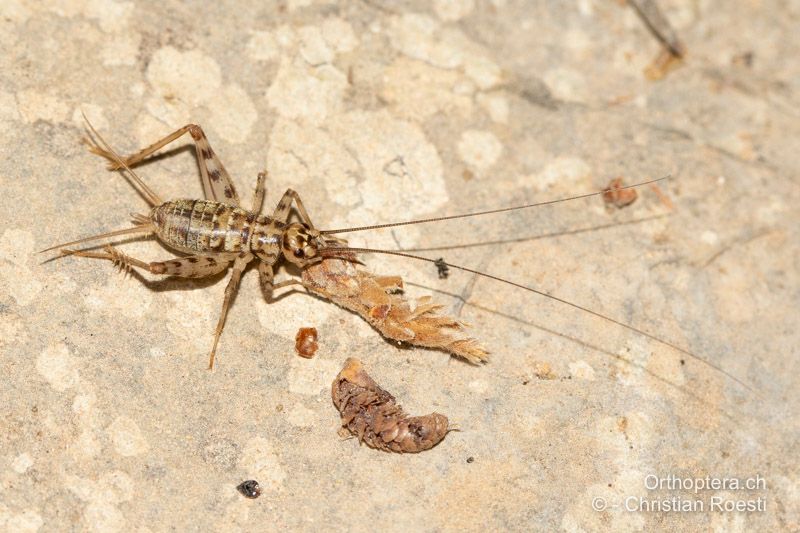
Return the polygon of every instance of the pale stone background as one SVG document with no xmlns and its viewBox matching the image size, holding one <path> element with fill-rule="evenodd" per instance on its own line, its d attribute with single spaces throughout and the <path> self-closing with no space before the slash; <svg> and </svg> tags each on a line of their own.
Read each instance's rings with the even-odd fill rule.
<svg viewBox="0 0 800 533">
<path fill-rule="evenodd" d="M 207 2 L 84 0 L 3 0 L 0 4 L 0 369 L 0 527 L 10 531 L 117 531 L 317 529 L 478 530 L 482 523 L 498 529 L 587 531 L 607 529 L 797 530 L 800 526 L 800 471 L 798 467 L 798 157 L 800 126 L 800 4 L 796 1 L 665 0 L 660 4 L 689 51 L 686 62 L 660 82 L 647 81 L 643 73 L 660 47 L 623 1 L 529 2 L 511 0 Z M 490 364 L 476 368 L 434 351 L 397 349 L 349 312 L 299 293 L 266 304 L 250 271 L 227 321 L 215 372 L 204 370 L 225 281 L 143 283 L 116 273 L 107 262 L 71 258 L 48 262 L 33 252 L 55 243 L 123 226 L 146 206 L 130 187 L 81 146 L 81 108 L 116 148 L 129 152 L 190 121 L 202 124 L 249 206 L 257 171 L 269 168 L 268 210 L 287 186 L 299 190 L 319 227 L 337 227 L 498 207 L 596 190 L 619 174 L 629 182 L 670 174 L 676 178 L 661 188 L 675 204 L 672 214 L 649 188 L 631 208 L 609 213 L 598 198 L 484 219 L 353 235 L 352 243 L 418 249 L 470 243 L 474 246 L 424 252 L 527 283 L 640 326 L 688 348 L 751 385 L 754 393 L 691 358 L 581 313 L 501 284 L 457 274 L 441 282 L 432 266 L 388 257 L 365 257 L 372 271 L 405 276 L 411 295 L 433 294 L 466 321 L 493 352 Z M 339 439 L 328 386 L 348 356 L 356 356 L 412 412 L 443 411 L 460 429 L 434 450 L 418 455 L 389 455 Z M 593 497 L 620 504 L 625 497 L 704 499 L 719 495 L 733 499 L 765 498 L 766 513 L 645 513 L 591 509 Z M 142 167 L 141 174 L 164 197 L 197 197 L 201 190 L 191 149 Z M 765 477 L 766 491 L 647 491 L 643 481 L 647 475 Z M 315 359 L 303 360 L 293 352 L 295 331 L 314 325 L 322 345 Z M 149 260 L 169 256 L 157 243 L 141 240 L 123 248 Z M 260 499 L 247 501 L 234 490 L 237 482 L 255 477 L 265 489 Z M 538 236 L 645 218 L 639 223 L 545 238 Z M 545 362 L 556 379 L 536 377 Z"/>
</svg>

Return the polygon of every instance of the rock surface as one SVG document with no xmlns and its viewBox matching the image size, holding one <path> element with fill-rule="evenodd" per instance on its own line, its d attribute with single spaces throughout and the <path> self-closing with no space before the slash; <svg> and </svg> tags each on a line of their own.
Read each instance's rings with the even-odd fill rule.
<svg viewBox="0 0 800 533">
<path fill-rule="evenodd" d="M 299 529 L 479 530 L 794 530 L 800 529 L 798 351 L 800 67 L 797 2 L 661 2 L 686 49 L 686 61 L 655 82 L 643 73 L 660 52 L 658 43 L 624 2 L 532 2 L 509 0 L 325 1 L 178 3 L 115 0 L 5 1 L 0 3 L 0 369 L 0 529 L 11 531 L 123 531 Z M 431 294 L 449 307 L 493 353 L 489 365 L 471 366 L 435 351 L 401 349 L 386 342 L 358 317 L 300 292 L 264 303 L 255 272 L 248 272 L 227 321 L 214 372 L 204 369 L 225 285 L 221 277 L 196 282 L 125 279 L 106 262 L 71 257 L 53 261 L 34 252 L 56 243 L 127 226 L 130 212 L 145 212 L 143 199 L 82 146 L 81 110 L 119 152 L 132 152 L 190 121 L 201 124 L 249 206 L 257 172 L 269 169 L 267 212 L 288 186 L 299 191 L 318 227 L 335 228 L 481 210 L 597 191 L 618 175 L 629 183 L 671 174 L 660 195 L 645 187 L 632 207 L 609 212 L 599 197 L 477 219 L 351 234 L 351 245 L 410 249 L 519 281 L 635 325 L 688 349 L 751 386 L 752 392 L 708 365 L 595 317 L 503 284 L 453 271 L 441 281 L 434 266 L 390 257 L 364 256 L 371 271 L 404 277 L 412 296 Z M 329 385 L 347 357 L 359 357 L 410 412 L 441 411 L 460 429 L 431 451 L 411 456 L 381 454 L 336 436 L 339 416 L 330 401 Z M 199 197 L 198 173 L 190 148 L 138 167 L 143 178 L 164 198 Z M 765 499 L 765 512 L 628 512 L 627 499 Z M 767 487 L 755 491 L 647 489 L 648 476 L 763 478 Z M 320 349 L 310 361 L 294 355 L 294 334 L 307 325 L 318 328 Z M 153 240 L 121 244 L 125 252 L 150 261 L 171 256 Z M 235 489 L 245 478 L 258 480 L 264 494 L 247 501 Z"/>
</svg>

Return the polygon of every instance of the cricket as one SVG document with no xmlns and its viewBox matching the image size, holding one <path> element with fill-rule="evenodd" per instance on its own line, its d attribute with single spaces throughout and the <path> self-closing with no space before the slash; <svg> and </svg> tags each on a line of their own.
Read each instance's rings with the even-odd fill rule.
<svg viewBox="0 0 800 533">
<path fill-rule="evenodd" d="M 528 285 L 438 259 L 432 259 L 395 250 L 349 247 L 346 240 L 333 236 L 338 234 L 480 216 L 530 208 L 607 194 L 609 190 L 592 192 L 516 206 L 453 215 L 348 228 L 318 229 L 312 221 L 298 193 L 287 189 L 270 216 L 261 214 L 265 191 L 266 172 L 258 173 L 253 204 L 249 210 L 242 206 L 234 184 L 200 126 L 188 124 L 133 154 L 122 157 L 109 145 L 84 116 L 91 138 L 87 140 L 91 152 L 109 160 L 109 170 L 122 171 L 150 207 L 149 214 L 133 214 L 133 226 L 51 246 L 41 252 L 57 250 L 61 256 L 74 256 L 108 260 L 124 270 L 139 268 L 154 275 L 201 279 L 231 269 L 209 356 L 208 369 L 214 368 L 217 349 L 231 302 L 247 265 L 256 260 L 261 290 L 268 301 L 274 290 L 293 285 L 300 285 L 360 314 L 388 338 L 406 340 L 401 331 L 394 332 L 384 321 L 398 300 L 385 300 L 403 287 L 398 277 L 367 277 L 359 294 L 362 300 L 375 298 L 386 305 L 367 305 L 340 295 L 330 285 L 355 278 L 356 254 L 384 254 L 433 263 L 441 276 L 454 269 L 491 279 L 569 306 L 651 340 L 691 358 L 724 375 L 751 392 L 749 385 L 710 361 L 668 340 L 609 316 Z M 205 199 L 162 200 L 132 168 L 188 132 L 194 143 Z M 404 327 L 418 330 L 418 345 L 443 349 L 474 363 L 486 361 L 486 351 L 473 339 L 443 340 L 438 330 L 463 328 L 457 321 L 434 314 L 440 307 L 423 299 L 418 310 L 404 309 Z M 94 241 L 133 234 L 152 236 L 181 255 L 165 261 L 146 262 L 125 254 L 110 244 L 97 251 L 98 246 L 82 249 L 73 247 Z M 282 259 L 303 270 L 303 279 L 274 280 L 274 272 Z M 670 178 L 666 176 L 622 187 L 616 185 L 615 192 L 631 190 Z M 293 206 L 300 222 L 289 222 Z M 336 261 L 354 270 L 336 270 Z"/>
</svg>

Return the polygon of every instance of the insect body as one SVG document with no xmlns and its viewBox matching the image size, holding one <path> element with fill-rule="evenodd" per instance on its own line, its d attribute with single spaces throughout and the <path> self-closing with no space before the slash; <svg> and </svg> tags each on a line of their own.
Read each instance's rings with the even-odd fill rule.
<svg viewBox="0 0 800 533">
<path fill-rule="evenodd" d="M 226 287 L 222 309 L 216 328 L 208 366 L 213 367 L 215 354 L 230 303 L 246 266 L 253 260 L 257 260 L 261 287 L 266 297 L 270 297 L 274 289 L 294 284 L 302 284 L 317 294 L 328 295 L 338 303 L 382 324 L 381 332 L 395 339 L 438 339 L 442 329 L 458 330 L 462 325 L 452 319 L 436 316 L 432 311 L 439 307 L 428 303 L 415 311 L 409 309 L 394 317 L 385 297 L 395 283 L 381 284 L 385 279 L 376 277 L 353 293 L 350 289 L 357 279 L 344 279 L 330 268 L 315 268 L 325 257 L 354 262 L 354 253 L 380 253 L 435 263 L 441 272 L 456 269 L 495 280 L 556 301 L 626 329 L 691 357 L 751 390 L 744 382 L 712 363 L 675 344 L 626 323 L 533 287 L 458 265 L 393 250 L 347 247 L 346 241 L 330 236 L 334 234 L 441 221 L 524 209 L 604 194 L 603 191 L 524 205 L 463 214 L 351 228 L 320 230 L 315 228 L 298 194 L 291 189 L 287 190 L 270 216 L 260 215 L 266 173 L 258 174 L 252 210 L 243 208 L 230 177 L 210 146 L 201 128 L 193 124 L 186 125 L 153 144 L 125 158 L 120 157 L 89 124 L 89 128 L 100 143 L 91 146 L 91 151 L 111 161 L 110 169 L 125 169 L 129 179 L 152 208 L 148 215 L 134 215 L 134 226 L 54 246 L 43 251 L 61 248 L 62 254 L 107 259 L 126 269 L 141 268 L 155 274 L 190 278 L 210 276 L 232 267 L 232 275 Z M 204 200 L 184 199 L 164 202 L 130 167 L 189 132 L 195 143 L 205 196 Z M 167 261 L 147 262 L 131 257 L 108 245 L 100 252 L 62 248 L 99 239 L 136 233 L 153 234 L 168 246 L 188 255 Z M 448 351 L 474 362 L 484 361 L 486 353 L 473 339 L 450 339 Z M 273 268 L 282 258 L 315 275 L 304 281 L 290 279 L 274 283 Z M 664 179 L 659 179 L 617 188 L 616 192 L 625 191 Z M 297 223 L 287 222 L 293 204 L 301 220 Z M 442 348 L 445 344 L 440 340 L 432 345 Z"/>
<path fill-rule="evenodd" d="M 65 249 L 61 253 L 110 260 L 126 269 L 138 267 L 155 274 L 190 278 L 205 277 L 224 271 L 232 265 L 233 273 L 225 291 L 225 296 L 210 355 L 209 368 L 213 367 L 215 354 L 231 299 L 236 290 L 243 271 L 248 263 L 257 259 L 261 287 L 266 296 L 270 297 L 274 289 L 301 282 L 291 279 L 277 283 L 273 282 L 273 267 L 282 257 L 301 267 L 322 259 L 317 251 L 341 241 L 324 237 L 315 229 L 297 193 L 290 189 L 285 193 L 271 216 L 259 215 L 264 193 L 265 173 L 259 173 L 253 209 L 249 211 L 239 206 L 239 200 L 229 176 L 211 149 L 200 126 L 188 125 L 147 148 L 123 160 L 91 129 L 105 148 L 93 146 L 92 151 L 112 161 L 112 168 L 125 168 L 141 193 L 153 207 L 148 215 L 134 215 L 134 228 L 99 235 L 55 246 L 50 249 L 81 243 L 105 237 L 133 233 L 153 234 L 167 246 L 190 255 L 167 261 L 145 262 L 129 256 L 108 245 L 103 252 L 80 251 Z M 201 172 L 207 197 L 214 198 L 203 200 L 182 199 L 164 202 L 129 168 L 186 132 L 191 132 L 201 159 Z M 287 223 L 293 200 L 301 217 L 302 223 Z"/>
<path fill-rule="evenodd" d="M 220 256 L 249 254 L 272 266 L 285 250 L 288 259 L 299 264 L 304 264 L 313 258 L 318 247 L 319 234 L 312 235 L 309 227 L 301 224 L 287 224 L 275 217 L 270 217 L 214 201 L 183 199 L 167 202 L 153 209 L 149 218 L 156 236 L 170 247 L 185 253 L 202 255 L 213 254 Z"/>
<path fill-rule="evenodd" d="M 424 416 L 408 416 L 396 402 L 395 397 L 382 388 L 364 371 L 362 363 L 358 359 L 348 358 L 343 369 L 332 383 L 332 399 L 342 418 L 342 427 L 372 448 L 400 453 L 413 453 L 427 450 L 437 445 L 451 429 L 446 416 L 435 412 Z"/>
</svg>

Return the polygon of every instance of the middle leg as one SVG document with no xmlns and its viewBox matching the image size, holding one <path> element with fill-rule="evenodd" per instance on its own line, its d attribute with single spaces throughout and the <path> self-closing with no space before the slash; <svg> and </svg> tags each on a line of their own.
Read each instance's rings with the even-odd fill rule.
<svg viewBox="0 0 800 533">
<path fill-rule="evenodd" d="M 287 189 L 278 204 L 273 214 L 273 218 L 282 222 L 286 222 L 288 218 L 292 203 L 294 201 L 299 215 L 302 222 L 306 224 L 313 230 L 314 226 L 310 218 L 298 193 L 292 189 Z"/>
<path fill-rule="evenodd" d="M 208 370 L 213 369 L 217 345 L 224 326 L 227 313 L 233 296 L 236 292 L 243 272 L 248 263 L 253 259 L 253 255 L 248 253 L 242 253 L 234 261 L 231 278 L 225 290 L 225 294 L 221 313 L 216 327 L 214 340 L 210 356 Z"/>
</svg>

